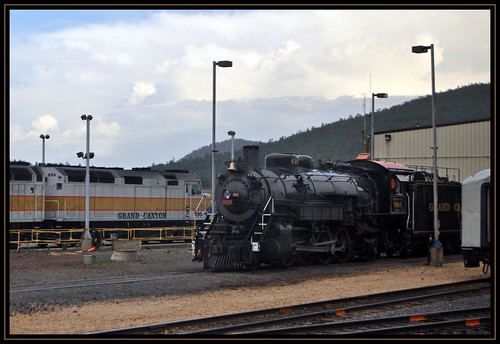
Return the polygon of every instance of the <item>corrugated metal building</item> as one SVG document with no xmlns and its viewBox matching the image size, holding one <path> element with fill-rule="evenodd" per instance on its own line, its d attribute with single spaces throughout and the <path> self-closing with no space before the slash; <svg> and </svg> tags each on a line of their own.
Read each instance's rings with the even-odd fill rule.
<svg viewBox="0 0 500 344">
<path fill-rule="evenodd" d="M 461 182 L 471 174 L 484 169 L 491 168 L 491 156 L 490 152 L 492 144 L 491 137 L 490 120 L 486 121 L 470 122 L 443 126 L 436 126 L 437 158 L 438 175 L 447 177 L 451 180 Z M 375 159 L 396 161 L 411 167 L 418 166 L 425 166 L 425 170 L 432 172 L 432 127 L 422 127 L 409 130 L 379 132 L 375 132 L 374 151 Z"/>
</svg>

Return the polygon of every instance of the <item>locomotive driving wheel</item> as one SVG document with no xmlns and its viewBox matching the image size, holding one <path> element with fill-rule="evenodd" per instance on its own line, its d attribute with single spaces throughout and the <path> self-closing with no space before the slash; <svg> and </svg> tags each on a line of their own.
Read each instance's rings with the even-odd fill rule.
<svg viewBox="0 0 500 344">
<path fill-rule="evenodd" d="M 318 253 L 317 255 L 317 259 L 321 265 L 322 264 L 327 265 L 333 262 L 334 258 L 331 252 L 329 250 L 328 252 L 322 253 Z M 319 243 L 324 242 L 330 242 L 334 241 L 334 237 L 331 231 L 327 228 L 323 231 L 322 231 L 319 237 Z"/>
<path fill-rule="evenodd" d="M 297 262 L 299 266 L 308 266 L 313 264 L 314 260 L 314 254 L 310 252 L 299 252 L 299 253 L 297 256 Z"/>
<path fill-rule="evenodd" d="M 335 241 L 331 246 L 330 250 L 333 255 L 333 257 L 336 262 L 343 263 L 350 259 L 351 253 L 351 248 L 349 235 L 346 229 L 344 228 L 338 230 L 335 234 Z"/>
<path fill-rule="evenodd" d="M 297 254 L 293 253 L 295 254 L 290 254 L 287 258 L 283 259 L 282 258 L 281 265 L 286 268 L 294 266 L 297 264 Z"/>
</svg>

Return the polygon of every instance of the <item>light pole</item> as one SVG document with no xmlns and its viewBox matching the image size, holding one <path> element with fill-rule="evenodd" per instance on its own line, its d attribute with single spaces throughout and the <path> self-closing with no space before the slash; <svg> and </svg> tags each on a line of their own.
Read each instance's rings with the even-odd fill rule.
<svg viewBox="0 0 500 344">
<path fill-rule="evenodd" d="M 372 93 L 372 104 L 371 123 L 371 134 L 370 138 L 371 148 L 370 154 L 371 152 L 371 158 L 373 161 L 375 157 L 374 154 L 374 99 L 375 97 L 380 98 L 388 98 L 388 94 L 386 93 Z"/>
<path fill-rule="evenodd" d="M 82 120 L 86 121 L 86 154 L 83 156 L 82 152 L 77 153 L 77 156 L 82 157 L 86 160 L 86 166 L 85 187 L 85 231 L 89 231 L 89 204 L 90 182 L 89 161 L 91 157 L 89 152 L 90 146 L 90 121 L 94 118 L 90 115 L 84 115 L 80 116 Z M 92 157 L 94 155 L 92 152 Z"/>
<path fill-rule="evenodd" d="M 364 152 L 367 153 L 368 151 L 367 123 L 366 116 L 366 96 L 364 96 L 363 101 L 363 131 L 362 129 L 363 142 Z"/>
<path fill-rule="evenodd" d="M 42 164 L 45 164 L 45 140 L 50 138 L 51 137 L 47 134 L 41 134 L 40 137 L 41 138 L 43 143 L 42 144 Z"/>
<path fill-rule="evenodd" d="M 432 44 L 429 46 L 425 46 L 421 45 L 417 46 L 412 46 L 412 53 L 420 54 L 421 53 L 427 53 L 430 48 L 431 52 L 431 73 L 432 95 L 432 141 L 433 157 L 432 161 L 433 167 L 433 199 L 434 207 L 433 205 L 434 217 L 434 241 L 439 239 L 438 207 L 438 193 L 437 180 L 438 182 L 437 165 L 436 127 L 435 118 L 436 111 L 435 100 L 435 80 L 434 57 L 434 45 Z"/>
<path fill-rule="evenodd" d="M 212 214 L 214 214 L 216 209 L 215 208 L 216 206 L 214 201 L 215 191 L 216 170 L 215 163 L 215 159 L 216 149 L 215 145 L 216 111 L 216 68 L 217 66 L 225 68 L 228 67 L 232 67 L 232 61 L 213 61 L 213 94 L 212 117 Z"/>
</svg>

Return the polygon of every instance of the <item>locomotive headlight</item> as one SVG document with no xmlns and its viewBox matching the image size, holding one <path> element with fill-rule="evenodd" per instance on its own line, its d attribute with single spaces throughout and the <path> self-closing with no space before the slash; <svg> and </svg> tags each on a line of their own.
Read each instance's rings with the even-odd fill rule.
<svg viewBox="0 0 500 344">
<path fill-rule="evenodd" d="M 227 200 L 231 198 L 231 192 L 229 190 L 225 189 L 223 193 L 223 198 Z"/>
</svg>

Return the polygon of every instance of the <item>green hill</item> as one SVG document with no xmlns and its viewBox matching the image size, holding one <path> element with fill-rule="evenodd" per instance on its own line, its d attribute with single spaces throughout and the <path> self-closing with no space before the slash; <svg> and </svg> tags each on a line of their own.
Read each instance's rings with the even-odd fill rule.
<svg viewBox="0 0 500 344">
<path fill-rule="evenodd" d="M 306 128 L 302 131 L 288 137 L 283 137 L 275 141 L 271 140 L 267 143 L 235 139 L 235 157 L 242 156 L 242 146 L 250 144 L 256 144 L 260 146 L 260 154 L 262 163 L 266 154 L 274 152 L 284 152 L 306 154 L 311 156 L 316 160 L 320 154 L 325 159 L 329 159 L 333 161 L 344 161 L 354 159 L 359 153 L 364 151 L 362 131 L 364 126 L 364 119 L 362 114 L 357 115 L 318 127 Z M 491 119 L 491 91 L 490 84 L 472 84 L 436 94 L 436 126 Z M 432 110 L 431 95 L 420 97 L 393 107 L 375 112 L 375 132 L 381 132 L 432 126 Z M 180 160 L 151 166 L 155 169 L 188 169 L 200 175 L 204 188 L 211 188 L 211 146 L 207 145 L 189 154 Z M 223 171 L 230 159 L 230 139 L 217 144 L 218 151 L 216 165 L 217 171 Z M 370 117 L 366 117 L 367 132 L 370 133 Z"/>
</svg>

